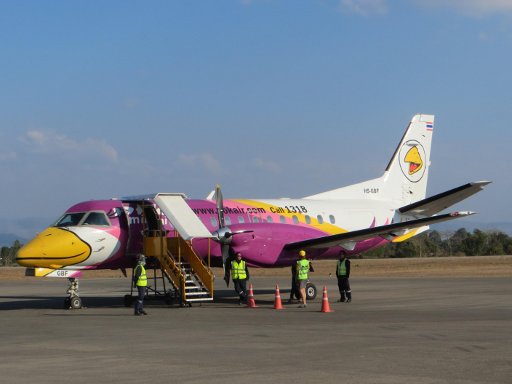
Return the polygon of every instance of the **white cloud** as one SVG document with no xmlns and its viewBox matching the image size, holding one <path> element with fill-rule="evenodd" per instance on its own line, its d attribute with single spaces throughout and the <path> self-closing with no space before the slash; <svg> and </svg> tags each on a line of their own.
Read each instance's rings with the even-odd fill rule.
<svg viewBox="0 0 512 384">
<path fill-rule="evenodd" d="M 489 37 L 487 33 L 485 32 L 480 32 L 478 36 L 479 40 L 481 41 L 485 41 L 489 40 Z"/>
<path fill-rule="evenodd" d="M 115 148 L 113 147 L 104 140 L 92 139 L 87 139 L 85 142 L 87 147 L 91 148 L 97 151 L 113 161 L 117 161 L 118 159 L 118 154 Z"/>
<path fill-rule="evenodd" d="M 122 103 L 123 107 L 127 109 L 134 109 L 138 107 L 142 104 L 140 99 L 133 97 L 129 97 L 131 98 L 126 98 Z"/>
<path fill-rule="evenodd" d="M 83 141 L 79 141 L 58 133 L 34 130 L 28 131 L 25 135 L 21 137 L 21 140 L 28 150 L 36 153 L 48 155 L 48 154 L 60 156 L 67 158 L 86 157 L 96 157 L 99 155 L 115 162 L 118 160 L 118 154 L 115 148 L 102 139 L 97 139 L 89 138 Z"/>
<path fill-rule="evenodd" d="M 18 157 L 16 152 L 12 151 L 6 151 L 4 152 L 0 152 L 0 161 L 3 161 L 16 160 L 17 158 Z"/>
<path fill-rule="evenodd" d="M 254 168 L 268 172 L 276 174 L 276 173 L 280 173 L 282 169 L 280 165 L 272 161 L 259 158 L 256 158 L 251 160 L 251 164 Z"/>
<path fill-rule="evenodd" d="M 178 161 L 180 165 L 185 167 L 192 168 L 201 168 L 210 172 L 213 172 L 217 174 L 221 173 L 222 167 L 220 163 L 214 156 L 209 153 L 203 153 L 199 154 L 184 154 L 180 155 Z"/>
<path fill-rule="evenodd" d="M 503 13 L 512 12 L 512 0 L 414 0 L 418 3 L 425 6 L 451 8 L 464 13 L 476 16 L 481 16 L 496 13 Z"/>
<path fill-rule="evenodd" d="M 374 14 L 383 14 L 387 13 L 388 8 L 385 0 L 340 0 L 340 8 L 344 11 L 361 15 L 368 16 Z"/>
<path fill-rule="evenodd" d="M 482 16 L 492 14 L 512 13 L 512 0 L 409 0 L 411 2 L 424 7 L 437 8 L 450 8 L 462 13 L 474 16 Z M 386 14 L 389 8 L 387 0 L 339 0 L 340 8 L 342 11 L 365 16 L 369 16 L 375 14 Z"/>
</svg>

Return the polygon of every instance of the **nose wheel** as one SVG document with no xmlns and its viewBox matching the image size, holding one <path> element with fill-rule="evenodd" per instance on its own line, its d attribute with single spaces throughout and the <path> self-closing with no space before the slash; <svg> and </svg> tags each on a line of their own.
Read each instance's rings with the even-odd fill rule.
<svg viewBox="0 0 512 384">
<path fill-rule="evenodd" d="M 66 293 L 70 296 L 64 299 L 64 309 L 78 309 L 82 308 L 82 304 L 81 300 L 79 296 L 79 284 L 78 279 L 74 278 L 69 278 L 68 281 L 69 283 L 68 288 Z"/>
</svg>

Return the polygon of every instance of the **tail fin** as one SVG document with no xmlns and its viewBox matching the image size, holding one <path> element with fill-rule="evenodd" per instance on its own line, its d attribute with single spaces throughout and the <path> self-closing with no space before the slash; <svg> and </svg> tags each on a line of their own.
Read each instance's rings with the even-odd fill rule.
<svg viewBox="0 0 512 384">
<path fill-rule="evenodd" d="M 430 154 L 434 120 L 434 116 L 418 114 L 413 117 L 391 159 L 383 175 L 379 178 L 306 197 L 310 199 L 362 199 L 395 201 L 400 206 L 411 204 L 425 198 L 430 164 Z"/>
</svg>

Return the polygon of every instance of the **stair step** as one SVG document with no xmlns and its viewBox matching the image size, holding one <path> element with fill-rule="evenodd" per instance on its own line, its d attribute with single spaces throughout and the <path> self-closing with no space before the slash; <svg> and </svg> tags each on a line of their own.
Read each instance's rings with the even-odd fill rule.
<svg viewBox="0 0 512 384">
<path fill-rule="evenodd" d="M 205 291 L 200 291 L 202 292 L 186 292 L 186 296 L 194 296 L 205 295 L 209 295 L 209 293 Z"/>
<path fill-rule="evenodd" d="M 203 298 L 187 299 L 184 301 L 188 302 L 192 302 L 209 301 L 213 301 L 213 298 L 209 297 L 205 297 L 207 298 Z"/>
</svg>

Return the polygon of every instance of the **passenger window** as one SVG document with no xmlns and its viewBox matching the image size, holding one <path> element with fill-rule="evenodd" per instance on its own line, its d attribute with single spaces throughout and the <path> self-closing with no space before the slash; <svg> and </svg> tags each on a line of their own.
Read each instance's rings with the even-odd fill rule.
<svg viewBox="0 0 512 384">
<path fill-rule="evenodd" d="M 295 215 L 293 215 L 292 220 L 293 218 L 293 223 L 296 224 L 300 223 L 299 222 L 298 217 Z"/>
<path fill-rule="evenodd" d="M 258 223 L 259 222 L 259 218 L 255 216 L 252 217 L 252 222 L 254 223 Z"/>
<path fill-rule="evenodd" d="M 280 217 L 280 221 L 281 223 L 286 224 L 286 219 L 282 214 Z"/>
<path fill-rule="evenodd" d="M 273 221 L 272 217 L 270 216 L 267 217 L 267 222 L 270 223 L 274 222 Z"/>
<path fill-rule="evenodd" d="M 227 225 L 231 225 L 231 218 L 229 216 L 225 216 L 225 224 Z"/>
<path fill-rule="evenodd" d="M 105 226 L 109 226 L 110 224 L 104 212 L 90 212 L 87 216 L 83 222 L 83 225 L 94 225 Z"/>
<path fill-rule="evenodd" d="M 210 222 L 213 227 L 216 228 L 218 226 L 217 219 L 213 216 L 210 217 Z"/>
<path fill-rule="evenodd" d="M 331 224 L 335 224 L 335 217 L 333 215 L 329 215 L 329 219 Z"/>
<path fill-rule="evenodd" d="M 305 220 L 307 224 L 311 224 L 311 219 L 309 215 L 306 215 L 305 218 Z"/>
<path fill-rule="evenodd" d="M 317 218 L 319 224 L 322 224 L 323 223 L 323 219 L 322 215 L 318 215 Z"/>
<path fill-rule="evenodd" d="M 245 221 L 243 216 L 238 216 L 238 223 L 243 224 Z"/>
</svg>

